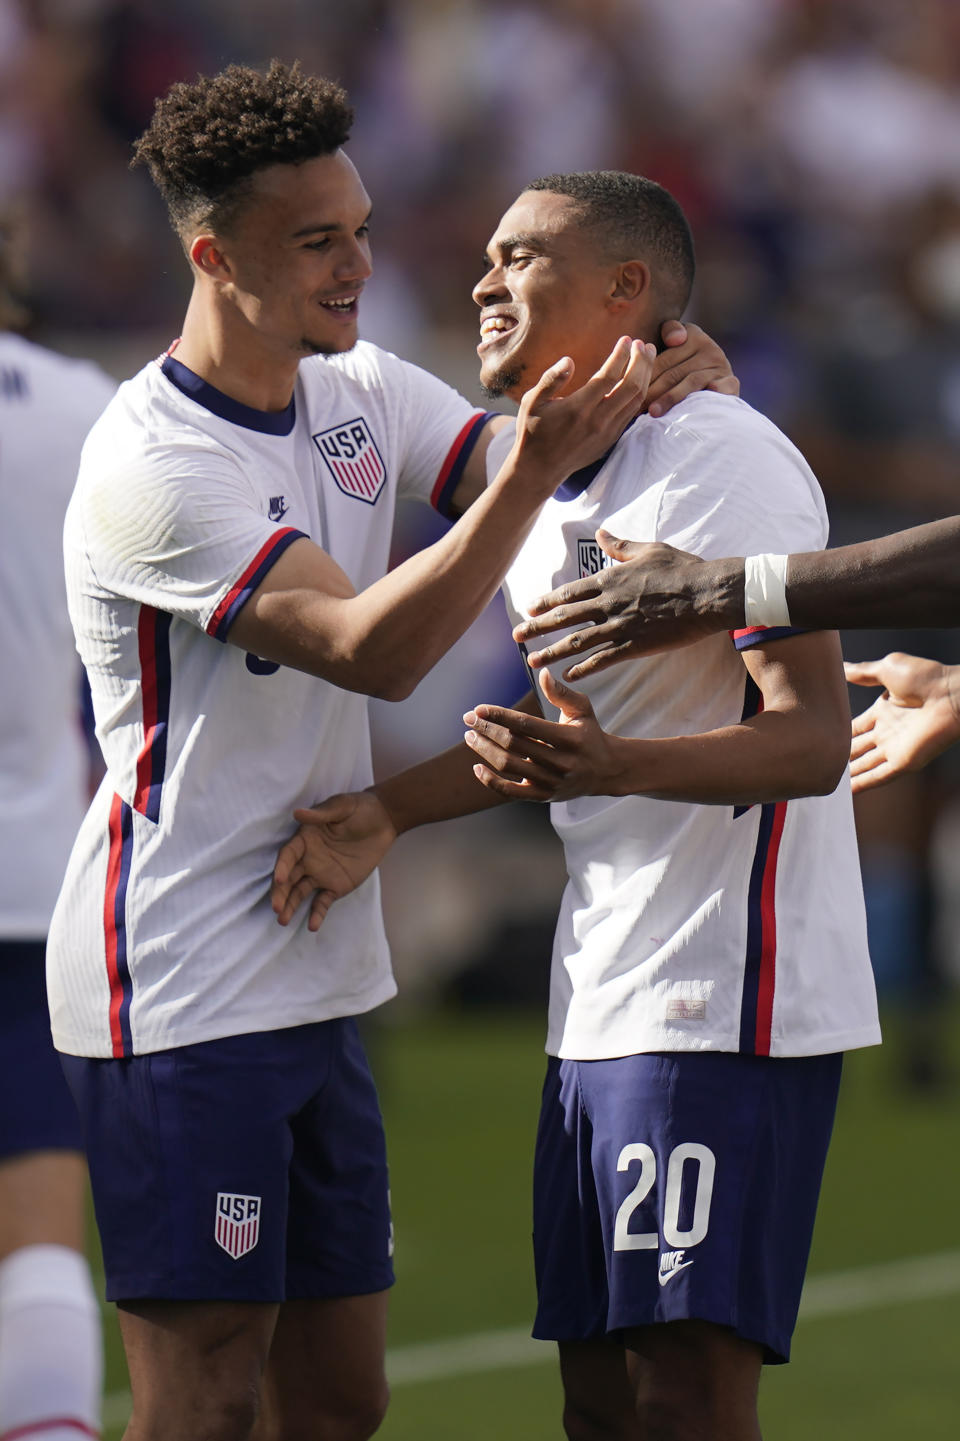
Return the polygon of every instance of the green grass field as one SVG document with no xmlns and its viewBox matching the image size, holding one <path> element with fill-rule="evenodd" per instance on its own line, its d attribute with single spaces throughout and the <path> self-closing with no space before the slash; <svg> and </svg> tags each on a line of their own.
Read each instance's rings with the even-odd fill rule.
<svg viewBox="0 0 960 1441">
<path fill-rule="evenodd" d="M 378 1025 L 368 1036 L 390 1136 L 398 1282 L 392 1301 L 390 1341 L 393 1400 L 382 1441 L 560 1441 L 559 1391 L 550 1347 L 523 1341 L 533 1304 L 529 1240 L 529 1170 L 542 1070 L 542 1023 L 538 1016 L 492 1013 L 467 1017 L 447 1014 L 413 1022 Z M 960 1094 L 920 1096 L 898 1090 L 890 1049 L 848 1057 L 839 1118 L 827 1169 L 808 1286 L 808 1313 L 797 1328 L 792 1365 L 766 1370 L 762 1392 L 764 1431 L 770 1441 L 955 1441 L 960 1424 Z M 114 1317 L 108 1313 L 108 1441 L 122 1433 L 127 1382 Z M 960 1010 L 952 1024 L 954 1058 L 960 1053 Z"/>
</svg>

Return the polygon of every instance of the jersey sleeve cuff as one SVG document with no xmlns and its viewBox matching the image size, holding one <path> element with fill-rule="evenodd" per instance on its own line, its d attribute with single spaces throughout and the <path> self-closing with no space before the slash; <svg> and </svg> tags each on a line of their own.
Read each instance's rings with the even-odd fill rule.
<svg viewBox="0 0 960 1441">
<path fill-rule="evenodd" d="M 288 547 L 298 538 L 306 538 L 304 532 L 291 527 L 285 527 L 276 532 L 260 549 L 249 564 L 220 601 L 206 627 L 207 634 L 222 642 L 226 642 L 230 628 L 237 614 L 272 567 Z"/>
<path fill-rule="evenodd" d="M 430 503 L 440 514 L 449 519 L 454 519 L 450 503 L 462 477 L 463 471 L 481 433 L 486 424 L 496 416 L 498 412 L 477 412 L 467 423 L 458 434 L 445 459 L 431 494 Z"/>
<path fill-rule="evenodd" d="M 730 636 L 737 650 L 742 651 L 756 645 L 807 633 L 806 628 L 789 626 L 752 626 L 729 631 Z"/>
</svg>

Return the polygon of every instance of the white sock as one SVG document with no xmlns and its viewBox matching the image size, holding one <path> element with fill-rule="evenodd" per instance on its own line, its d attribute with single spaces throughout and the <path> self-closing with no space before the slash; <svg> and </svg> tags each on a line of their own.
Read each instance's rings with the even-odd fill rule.
<svg viewBox="0 0 960 1441">
<path fill-rule="evenodd" d="M 77 1441 L 99 1436 L 103 1371 L 101 1319 L 86 1259 L 68 1247 L 44 1244 L 22 1247 L 0 1263 L 0 1441 Z"/>
</svg>

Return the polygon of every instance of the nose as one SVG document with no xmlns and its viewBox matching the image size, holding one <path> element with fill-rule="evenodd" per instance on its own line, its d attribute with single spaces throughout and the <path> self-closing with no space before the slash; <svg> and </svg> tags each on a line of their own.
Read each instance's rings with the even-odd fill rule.
<svg viewBox="0 0 960 1441">
<path fill-rule="evenodd" d="M 369 241 L 354 238 L 348 252 L 342 256 L 335 273 L 338 281 L 344 283 L 365 280 L 372 274 L 372 262 Z"/>
<path fill-rule="evenodd" d="M 475 303 L 481 308 L 497 300 L 506 298 L 507 294 L 504 278 L 504 272 L 502 266 L 492 266 L 482 277 L 473 288 L 472 295 Z"/>
</svg>

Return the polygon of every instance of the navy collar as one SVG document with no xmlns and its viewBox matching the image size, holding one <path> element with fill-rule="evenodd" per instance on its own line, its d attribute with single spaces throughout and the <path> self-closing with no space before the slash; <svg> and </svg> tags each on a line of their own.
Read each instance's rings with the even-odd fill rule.
<svg viewBox="0 0 960 1441">
<path fill-rule="evenodd" d="M 597 460 L 571 474 L 555 491 L 553 499 L 563 502 L 574 500 L 582 494 L 600 472 L 620 442 L 635 423 L 638 417 L 634 417 L 611 447 Z"/>
<path fill-rule="evenodd" d="M 161 371 L 176 388 L 214 414 L 232 423 L 263 433 L 280 436 L 290 435 L 296 420 L 294 397 L 282 412 L 267 412 L 245 405 L 209 384 L 182 363 L 168 354 L 161 363 Z"/>
</svg>

